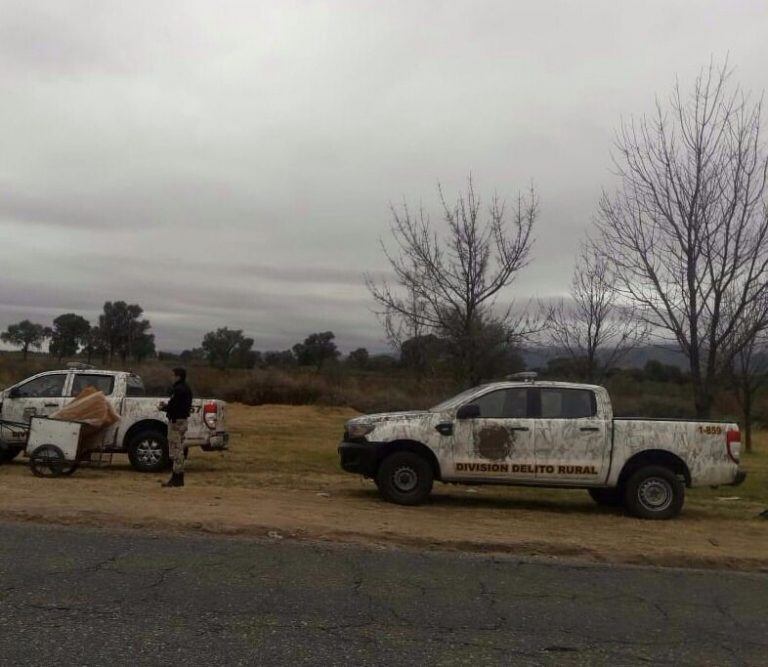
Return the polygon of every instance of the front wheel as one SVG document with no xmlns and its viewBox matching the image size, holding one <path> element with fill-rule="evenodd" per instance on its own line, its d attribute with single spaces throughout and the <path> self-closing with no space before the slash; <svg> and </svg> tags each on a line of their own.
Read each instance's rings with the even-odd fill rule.
<svg viewBox="0 0 768 667">
<path fill-rule="evenodd" d="M 423 503 L 430 494 L 433 484 L 433 471 L 429 462 L 417 454 L 407 451 L 400 451 L 392 454 L 383 460 L 376 475 L 376 483 L 383 498 L 389 502 L 404 505 L 417 505 Z"/>
<path fill-rule="evenodd" d="M 140 432 L 133 436 L 127 448 L 130 463 L 134 469 L 140 472 L 161 472 L 167 469 L 170 463 L 167 439 L 166 435 L 158 431 L 151 430 Z"/>
<path fill-rule="evenodd" d="M 638 469 L 628 480 L 625 488 L 624 503 L 629 513 L 639 518 L 657 520 L 671 519 L 678 515 L 683 507 L 685 494 L 685 486 L 683 482 L 673 471 L 666 467 L 652 465 Z"/>
</svg>

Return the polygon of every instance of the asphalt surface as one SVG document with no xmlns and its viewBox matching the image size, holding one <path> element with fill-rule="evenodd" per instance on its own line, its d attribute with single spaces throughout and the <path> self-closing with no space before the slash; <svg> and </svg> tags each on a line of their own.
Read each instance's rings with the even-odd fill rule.
<svg viewBox="0 0 768 667">
<path fill-rule="evenodd" d="M 0 663 L 4 665 L 151 665 L 288 664 L 292 665 L 509 664 L 766 664 L 768 660 L 768 575 L 564 564 L 499 557 L 383 550 L 285 541 L 152 535 L 135 531 L 122 533 L 16 524 L 0 524 Z"/>
</svg>

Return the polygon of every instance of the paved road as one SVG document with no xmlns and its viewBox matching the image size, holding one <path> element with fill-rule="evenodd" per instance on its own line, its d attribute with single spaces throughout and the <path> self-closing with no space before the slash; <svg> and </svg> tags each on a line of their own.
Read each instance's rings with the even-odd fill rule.
<svg viewBox="0 0 768 667">
<path fill-rule="evenodd" d="M 0 663 L 4 665 L 283 664 L 339 665 L 462 664 L 635 664 L 639 663 L 764 664 L 768 661 L 768 575 L 586 566 L 516 560 L 512 558 L 374 550 L 319 544 L 150 535 L 137 532 L 114 533 L 16 524 L 0 524 Z"/>
</svg>

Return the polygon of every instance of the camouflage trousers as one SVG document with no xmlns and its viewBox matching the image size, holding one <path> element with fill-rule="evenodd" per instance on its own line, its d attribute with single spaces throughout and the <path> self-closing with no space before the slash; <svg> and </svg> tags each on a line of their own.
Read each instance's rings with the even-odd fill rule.
<svg viewBox="0 0 768 667">
<path fill-rule="evenodd" d="M 185 464 L 184 443 L 185 436 L 187 429 L 187 419 L 181 419 L 169 423 L 168 430 L 169 455 L 173 463 L 173 473 L 183 473 Z"/>
</svg>

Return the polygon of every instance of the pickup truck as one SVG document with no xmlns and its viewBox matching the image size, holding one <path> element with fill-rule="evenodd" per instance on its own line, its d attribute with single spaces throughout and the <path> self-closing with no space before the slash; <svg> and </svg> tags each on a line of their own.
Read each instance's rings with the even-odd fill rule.
<svg viewBox="0 0 768 667">
<path fill-rule="evenodd" d="M 167 419 L 161 408 L 166 399 L 146 397 L 143 381 L 138 375 L 128 372 L 75 368 L 39 373 L 0 392 L 0 419 L 18 422 L 27 422 L 34 416 L 47 416 L 64 406 L 89 385 L 103 392 L 121 419 L 105 433 L 106 452 L 127 453 L 133 469 L 144 472 L 155 472 L 168 468 Z M 189 447 L 199 446 L 206 451 L 227 449 L 228 435 L 225 428 L 226 403 L 211 399 L 195 399 L 184 444 Z M 24 448 L 24 434 L 15 429 L 1 428 L 0 433 L 0 461 L 7 461 L 16 457 Z"/>
<path fill-rule="evenodd" d="M 739 470 L 740 438 L 738 424 L 728 422 L 614 418 L 609 393 L 601 386 L 556 382 L 539 382 L 527 374 L 524 379 L 514 378 L 472 388 L 426 411 L 365 415 L 348 421 L 338 449 L 343 470 L 374 479 L 384 500 L 409 506 L 425 501 L 435 481 L 464 484 L 497 484 L 586 489 L 597 504 L 625 507 L 631 515 L 648 519 L 670 519 L 682 510 L 686 487 L 741 484 L 747 474 Z"/>
</svg>

